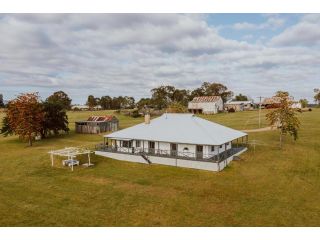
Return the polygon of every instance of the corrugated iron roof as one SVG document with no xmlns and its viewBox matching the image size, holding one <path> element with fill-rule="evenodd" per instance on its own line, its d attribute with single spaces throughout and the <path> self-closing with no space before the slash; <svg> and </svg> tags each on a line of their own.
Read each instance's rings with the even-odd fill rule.
<svg viewBox="0 0 320 240">
<path fill-rule="evenodd" d="M 107 116 L 93 116 L 89 117 L 87 121 L 95 121 L 93 122 L 102 121 L 109 121 L 113 120 L 114 116 L 110 115 L 105 115 Z"/>
<path fill-rule="evenodd" d="M 195 144 L 206 145 L 220 145 L 229 142 L 233 140 L 247 135 L 246 133 L 226 127 L 222 125 L 200 118 L 192 114 L 171 114 L 164 114 L 160 117 L 154 119 L 148 124 L 142 123 L 113 133 L 105 136 L 110 138 L 147 140 L 150 141 L 155 141 L 177 143 Z"/>
<path fill-rule="evenodd" d="M 216 102 L 220 100 L 222 98 L 219 96 L 202 96 L 198 97 L 194 97 L 192 101 L 190 101 L 194 103 L 207 102 Z"/>
</svg>

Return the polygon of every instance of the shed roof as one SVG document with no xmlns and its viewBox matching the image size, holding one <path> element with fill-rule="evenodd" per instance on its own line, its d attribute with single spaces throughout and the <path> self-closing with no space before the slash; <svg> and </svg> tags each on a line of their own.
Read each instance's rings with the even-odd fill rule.
<svg viewBox="0 0 320 240">
<path fill-rule="evenodd" d="M 247 135 L 246 133 L 226 127 L 222 125 L 200 118 L 192 114 L 175 114 L 172 113 L 168 114 L 163 114 L 161 117 L 151 120 L 150 124 L 142 123 L 126 129 L 124 129 L 104 136 L 106 137 L 118 139 L 133 139 L 165 142 L 194 144 L 205 145 L 220 145 L 233 140 Z"/>
<path fill-rule="evenodd" d="M 220 100 L 222 98 L 219 96 L 202 96 L 198 97 L 194 97 L 192 101 L 190 102 L 194 103 L 209 102 L 216 102 Z"/>
<path fill-rule="evenodd" d="M 76 122 L 80 123 L 83 122 L 81 123 L 88 122 L 106 122 L 114 120 L 116 120 L 118 119 L 114 116 L 110 115 L 105 115 L 107 116 L 91 116 L 86 120 L 80 121 L 76 121 Z"/>
</svg>

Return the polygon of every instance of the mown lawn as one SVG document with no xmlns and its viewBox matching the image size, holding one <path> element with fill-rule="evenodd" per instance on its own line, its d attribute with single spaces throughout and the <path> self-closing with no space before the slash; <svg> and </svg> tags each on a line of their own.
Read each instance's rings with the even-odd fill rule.
<svg viewBox="0 0 320 240">
<path fill-rule="evenodd" d="M 219 173 L 157 165 L 148 165 L 123 162 L 95 156 L 93 160 L 95 167 L 89 169 L 77 168 L 72 172 L 63 168 L 57 163 L 56 167 L 51 168 L 48 151 L 68 146 L 84 146 L 91 147 L 103 140 L 100 135 L 82 135 L 73 133 L 75 119 L 84 119 L 93 114 L 89 112 L 69 113 L 71 133 L 67 135 L 36 142 L 33 147 L 26 147 L 26 143 L 20 142 L 16 136 L 6 138 L 0 137 L 0 226 L 319 226 L 320 220 L 320 109 L 315 109 L 311 112 L 306 112 L 299 115 L 302 125 L 299 139 L 296 143 L 287 137 L 283 150 L 278 149 L 278 131 L 255 133 L 249 135 L 249 140 L 259 140 L 254 153 L 252 148 L 243 155 L 244 161 L 234 162 L 226 169 Z M 205 117 L 211 120 L 239 129 L 257 128 L 258 120 L 258 111 L 223 114 Z M 120 116 L 121 129 L 142 122 L 142 118 L 136 119 Z M 262 128 L 266 123 L 263 117 Z"/>
</svg>

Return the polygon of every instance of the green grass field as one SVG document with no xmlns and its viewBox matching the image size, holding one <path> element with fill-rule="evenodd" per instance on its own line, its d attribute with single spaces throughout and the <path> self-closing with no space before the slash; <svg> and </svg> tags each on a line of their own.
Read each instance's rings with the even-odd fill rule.
<svg viewBox="0 0 320 240">
<path fill-rule="evenodd" d="M 5 138 L 0 135 L 0 226 L 320 226 L 320 108 L 312 111 L 299 114 L 302 124 L 299 139 L 295 142 L 287 137 L 282 151 L 278 147 L 279 136 L 277 131 L 262 132 L 249 134 L 249 140 L 258 140 L 255 153 L 251 147 L 243 156 L 244 160 L 232 162 L 229 167 L 219 173 L 157 165 L 149 165 L 125 162 L 94 156 L 95 168 L 76 168 L 74 172 L 63 168 L 57 163 L 56 167 L 51 167 L 48 151 L 69 146 L 81 146 L 92 147 L 103 140 L 101 135 L 83 135 L 74 133 L 74 120 L 87 118 L 92 112 L 69 112 L 70 126 L 72 130 L 70 134 L 37 142 L 32 147 L 28 147 L 15 136 Z M 208 116 L 204 118 L 238 129 L 250 129 L 258 127 L 258 111 Z M 119 115 L 121 128 L 127 127 L 142 122 L 142 118 L 135 119 Z M 262 127 L 267 125 L 263 116 Z M 107 112 L 96 112 L 92 114 L 102 114 Z"/>
</svg>

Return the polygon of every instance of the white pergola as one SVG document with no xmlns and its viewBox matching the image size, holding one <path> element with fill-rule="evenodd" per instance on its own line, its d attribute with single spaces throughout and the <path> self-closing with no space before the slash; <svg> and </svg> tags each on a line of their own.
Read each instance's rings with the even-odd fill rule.
<svg viewBox="0 0 320 240">
<path fill-rule="evenodd" d="M 95 165 L 90 162 L 90 155 L 91 151 L 87 149 L 76 147 L 68 147 L 66 148 L 57 150 L 53 150 L 49 152 L 52 166 L 54 165 L 54 156 L 60 156 L 67 157 L 67 160 L 69 160 L 73 161 L 76 156 L 81 155 L 88 155 L 88 163 L 82 165 L 84 165 L 88 167 L 93 165 Z M 73 172 L 73 163 L 71 163 L 71 169 Z"/>
</svg>

